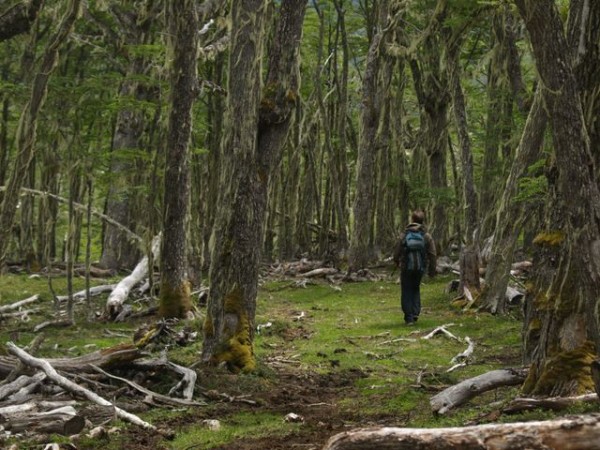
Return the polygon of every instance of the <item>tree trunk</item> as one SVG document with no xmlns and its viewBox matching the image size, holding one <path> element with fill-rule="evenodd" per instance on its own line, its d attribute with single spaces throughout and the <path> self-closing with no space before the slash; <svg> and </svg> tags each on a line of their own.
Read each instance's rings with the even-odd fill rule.
<svg viewBox="0 0 600 450">
<path fill-rule="evenodd" d="M 0 211 L 0 275 L 5 269 L 6 253 L 9 241 L 19 196 L 19 191 L 23 184 L 24 178 L 27 173 L 35 153 L 36 131 L 39 113 L 45 102 L 49 79 L 57 64 L 58 58 L 58 51 L 69 35 L 79 12 L 80 0 L 71 0 L 67 6 L 66 12 L 55 34 L 51 37 L 43 55 L 39 70 L 34 79 L 30 98 L 22 113 L 16 139 L 17 145 L 17 151 L 13 168 L 9 178 Z"/>
<path fill-rule="evenodd" d="M 163 215 L 163 236 L 161 254 L 161 271 L 159 316 L 184 318 L 191 309 L 190 284 L 188 278 L 187 243 L 187 221 L 189 210 L 189 158 L 192 127 L 192 107 L 196 96 L 197 80 L 198 19 L 195 2 L 191 0 L 171 2 L 167 7 L 167 17 L 172 38 L 173 60 L 171 71 L 171 110 L 169 116 L 167 160 L 165 169 Z"/>
<path fill-rule="evenodd" d="M 415 61 L 411 62 L 411 68 L 415 85 L 415 89 L 421 112 L 421 146 L 424 150 L 428 160 L 429 178 L 429 187 L 432 191 L 430 205 L 430 231 L 438 249 L 445 248 L 448 242 L 448 216 L 447 211 L 449 204 L 448 200 L 447 163 L 446 158 L 448 146 L 448 111 L 450 96 L 447 73 L 441 69 L 441 61 L 442 45 L 439 31 L 446 15 L 446 2 L 441 1 L 432 18 L 431 29 L 424 41 L 422 50 L 420 54 L 420 64 Z M 417 184 L 423 180 L 410 180 Z"/>
<path fill-rule="evenodd" d="M 524 203 L 515 199 L 519 189 L 520 181 L 527 176 L 527 168 L 539 159 L 542 153 L 542 147 L 547 118 L 543 105 L 542 91 L 538 89 L 525 126 L 505 188 L 496 213 L 496 222 L 492 245 L 491 255 L 486 268 L 485 286 L 480 298 L 481 308 L 495 314 L 506 314 L 506 298 L 505 293 L 508 285 L 511 265 L 515 247 L 525 219 Z"/>
<path fill-rule="evenodd" d="M 44 3 L 44 0 L 33 0 L 29 1 L 23 1 L 13 6 L 6 11 L 0 14 L 0 42 L 11 38 L 20 34 L 29 32 L 30 29 Z"/>
<path fill-rule="evenodd" d="M 362 89 L 361 129 L 357 160 L 356 190 L 353 208 L 353 225 L 349 253 L 349 271 L 356 271 L 366 267 L 374 258 L 374 211 L 375 205 L 374 176 L 376 172 L 375 164 L 377 153 L 377 133 L 380 121 L 381 109 L 382 86 L 379 81 L 380 73 L 382 44 L 388 19 L 387 15 L 388 7 L 386 1 L 379 4 L 377 31 L 371 41 L 368 51 Z"/>
<path fill-rule="evenodd" d="M 596 311 L 600 286 L 600 194 L 595 178 L 594 167 L 576 80 L 573 71 L 573 62 L 555 3 L 551 0 L 515 0 L 527 27 L 543 88 L 544 97 L 552 132 L 556 165 L 548 174 L 552 197 L 550 203 L 551 214 L 544 231 L 534 240 L 545 256 L 555 256 L 536 262 L 538 274 L 526 298 L 530 312 L 525 325 L 528 332 L 538 329 L 539 340 L 527 356 L 533 363 L 523 391 L 535 395 L 573 395 L 593 387 L 589 366 L 595 356 L 600 340 L 597 316 L 589 311 Z M 550 273 L 550 283 L 545 276 Z"/>
<path fill-rule="evenodd" d="M 590 140 L 590 149 L 595 161 L 596 168 L 600 167 L 600 114 L 600 48 L 598 44 L 600 40 L 600 3 L 592 0 L 572 0 L 570 9 L 568 25 L 568 39 L 575 57 L 576 74 L 581 96 L 583 110 L 586 126 Z M 596 177 L 600 177 L 599 171 Z"/>
<path fill-rule="evenodd" d="M 260 73 L 266 6 L 263 0 L 251 0 L 243 2 L 233 2 L 231 11 L 233 36 L 231 42 L 227 117 L 224 147 L 224 163 L 220 178 L 225 188 L 221 192 L 217 219 L 213 235 L 214 244 L 210 273 L 210 290 L 207 316 L 204 327 L 203 361 L 213 363 L 225 362 L 231 370 L 252 371 L 255 366 L 253 344 L 258 276 L 263 240 L 269 181 L 282 156 L 283 145 L 287 136 L 298 94 L 298 79 L 297 70 L 299 45 L 305 8 L 304 0 L 285 0 L 281 3 L 277 27 L 270 51 L 267 77 L 261 98 Z"/>
<path fill-rule="evenodd" d="M 467 116 L 464 96 L 460 82 L 461 71 L 460 66 L 461 37 L 452 35 L 449 39 L 447 61 L 449 81 L 454 114 L 461 154 L 462 190 L 461 194 L 464 200 L 464 238 L 464 243 L 461 247 L 460 268 L 460 279 L 459 294 L 463 294 L 465 289 L 469 290 L 472 296 L 477 296 L 480 290 L 479 264 L 478 257 L 479 253 L 478 240 L 475 234 L 477 229 L 478 221 L 477 195 L 475 191 L 473 176 L 473 158 L 467 123 Z"/>
</svg>

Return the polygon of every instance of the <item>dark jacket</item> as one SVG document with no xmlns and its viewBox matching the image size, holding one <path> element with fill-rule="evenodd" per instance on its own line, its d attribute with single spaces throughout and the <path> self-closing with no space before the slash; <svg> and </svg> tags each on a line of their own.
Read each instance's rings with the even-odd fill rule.
<svg viewBox="0 0 600 450">
<path fill-rule="evenodd" d="M 432 236 L 427 232 L 425 227 L 421 224 L 415 223 L 410 223 L 400 235 L 394 250 L 393 258 L 395 263 L 403 270 L 406 258 L 405 257 L 404 239 L 407 231 L 409 230 L 414 231 L 420 231 L 424 233 L 424 237 L 427 255 L 427 271 L 430 277 L 436 276 L 436 248 Z"/>
</svg>

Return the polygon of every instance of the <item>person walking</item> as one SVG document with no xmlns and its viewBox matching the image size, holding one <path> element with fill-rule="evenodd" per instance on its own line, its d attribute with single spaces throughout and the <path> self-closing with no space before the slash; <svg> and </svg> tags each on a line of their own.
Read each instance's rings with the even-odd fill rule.
<svg viewBox="0 0 600 450">
<path fill-rule="evenodd" d="M 436 276 L 436 250 L 433 238 L 427 231 L 424 225 L 425 215 L 422 210 L 414 210 L 411 215 L 411 221 L 400 235 L 394 251 L 393 260 L 400 269 L 401 299 L 401 305 L 404 316 L 404 320 L 407 325 L 414 325 L 418 320 L 421 310 L 420 287 L 421 279 L 426 271 L 430 277 Z"/>
</svg>

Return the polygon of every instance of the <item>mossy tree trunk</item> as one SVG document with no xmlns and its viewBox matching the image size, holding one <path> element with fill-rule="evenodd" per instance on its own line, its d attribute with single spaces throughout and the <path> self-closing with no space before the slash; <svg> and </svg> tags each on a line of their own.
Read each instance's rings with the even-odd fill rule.
<svg viewBox="0 0 600 450">
<path fill-rule="evenodd" d="M 576 74 L 581 96 L 585 121 L 590 139 L 590 148 L 597 168 L 600 167 L 600 44 L 600 2 L 591 0 L 573 0 L 571 4 L 567 29 L 568 33 L 568 39 L 575 57 Z M 600 170 L 596 176 L 600 177 Z"/>
<path fill-rule="evenodd" d="M 270 178 L 280 162 L 298 96 L 298 53 L 306 2 L 302 0 L 283 0 L 280 6 L 276 31 L 270 50 L 268 68 L 265 84 L 261 90 L 260 70 L 263 48 L 266 7 L 264 0 L 248 0 L 241 2 L 233 2 L 231 12 L 232 33 L 230 51 L 228 92 L 221 178 L 224 188 L 219 198 L 219 209 L 213 235 L 213 248 L 210 272 L 210 290 L 207 316 L 204 327 L 203 361 L 214 364 L 225 362 L 231 370 L 252 371 L 255 366 L 253 345 L 259 265 L 261 261 Z"/>
<path fill-rule="evenodd" d="M 380 125 L 383 90 L 381 79 L 381 67 L 384 37 L 388 23 L 388 2 L 377 3 L 377 28 L 372 38 L 367 55 L 363 79 L 361 100 L 362 106 L 360 121 L 360 137 L 357 160 L 355 197 L 353 207 L 353 223 L 350 242 L 349 255 L 349 270 L 354 271 L 364 268 L 375 258 L 374 240 L 375 222 L 375 187 L 374 183 L 376 171 L 375 165 L 377 158 L 377 133 Z"/>
<path fill-rule="evenodd" d="M 555 2 L 551 0 L 515 0 L 528 31 L 542 87 L 553 138 L 555 163 L 549 174 L 551 196 L 550 211 L 545 230 L 539 234 L 535 241 L 545 259 L 536 261 L 538 274 L 526 298 L 529 312 L 524 336 L 532 336 L 537 331 L 539 338 L 529 342 L 525 357 L 531 361 L 531 370 L 524 387 L 524 392 L 536 395 L 570 395 L 593 387 L 589 365 L 595 357 L 600 340 L 597 311 L 600 291 L 600 197 L 576 80 L 573 70 L 573 61 Z"/>
<path fill-rule="evenodd" d="M 417 61 L 411 61 L 411 68 L 415 85 L 415 90 L 419 104 L 421 125 L 421 146 L 425 151 L 427 158 L 429 174 L 429 186 L 431 193 L 429 204 L 430 216 L 428 221 L 431 225 L 430 231 L 438 249 L 446 248 L 449 239 L 448 202 L 449 192 L 447 174 L 448 133 L 448 111 L 451 98 L 447 74 L 442 68 L 441 60 L 442 54 L 442 39 L 440 31 L 447 12 L 447 5 L 445 1 L 440 1 L 434 11 L 428 34 L 425 38 Z M 415 184 L 422 181 L 418 180 L 410 180 Z"/>
<path fill-rule="evenodd" d="M 447 67 L 455 122 L 460 148 L 460 163 L 462 175 L 462 187 L 461 191 L 464 207 L 464 235 L 462 241 L 460 260 L 460 280 L 459 293 L 464 293 L 467 288 L 473 296 L 478 295 L 481 287 L 479 279 L 478 242 L 475 235 L 478 225 L 478 213 L 477 194 L 475 189 L 473 171 L 473 157 L 468 129 L 465 99 L 460 80 L 461 75 L 460 62 L 460 57 L 462 38 L 456 31 L 448 38 L 447 49 Z"/>
<path fill-rule="evenodd" d="M 512 167 L 496 212 L 495 226 L 491 254 L 486 270 L 485 286 L 480 297 L 481 308 L 494 314 L 504 315 L 506 311 L 506 293 L 515 246 L 527 215 L 524 209 L 524 203 L 516 200 L 521 180 L 528 175 L 527 168 L 537 161 L 542 155 L 543 139 L 547 121 L 547 115 L 543 107 L 542 91 L 538 89 L 531 108 Z"/>
<path fill-rule="evenodd" d="M 80 0 L 71 0 L 67 5 L 65 14 L 62 19 L 55 34 L 51 37 L 42 57 L 39 68 L 33 80 L 30 99 L 23 109 L 20 119 L 16 137 L 16 153 L 12 170 L 7 181 L 6 189 L 0 209 L 0 273 L 4 272 L 6 255 L 18 202 L 20 189 L 23 185 L 24 180 L 34 156 L 37 133 L 38 116 L 45 103 L 49 80 L 58 63 L 59 50 L 67 39 L 73 27 L 80 10 Z"/>
<path fill-rule="evenodd" d="M 495 222 L 495 207 L 501 194 L 502 180 L 502 171 L 501 148 L 508 144 L 503 140 L 507 133 L 508 124 L 505 112 L 507 103 L 515 101 L 520 105 L 524 104 L 523 97 L 522 78 L 520 72 L 520 63 L 518 57 L 513 58 L 513 48 L 515 44 L 513 25 L 514 19 L 510 8 L 506 5 L 499 7 L 492 18 L 492 50 L 488 70 L 487 97 L 487 110 L 485 130 L 483 164 L 483 171 L 481 179 L 480 190 L 481 239 L 485 239 L 492 234 Z M 512 84 L 516 85 L 515 90 L 511 89 Z M 509 85 L 514 77 L 515 81 Z"/>
<path fill-rule="evenodd" d="M 187 243 L 186 237 L 189 208 L 189 158 L 192 127 L 192 109 L 197 90 L 197 77 L 198 19 L 195 2 L 191 0 L 183 0 L 167 3 L 167 18 L 170 36 L 173 40 L 171 46 L 173 60 L 171 68 L 171 109 L 169 116 L 166 165 L 164 178 L 163 233 L 161 259 L 160 305 L 159 314 L 163 317 L 185 317 L 191 308 L 190 285 L 188 278 Z"/>
<path fill-rule="evenodd" d="M 112 141 L 112 150 L 110 166 L 111 181 L 107 196 L 104 213 L 132 230 L 136 224 L 132 217 L 131 190 L 132 174 L 135 170 L 130 156 L 126 154 L 127 150 L 140 149 L 140 139 L 144 126 L 144 118 L 140 111 L 136 111 L 133 106 L 129 106 L 118 113 Z M 132 269 L 137 262 L 140 253 L 136 246 L 114 226 L 106 223 L 103 235 L 102 255 L 101 253 L 100 264 L 104 267 L 112 269 Z M 119 94 L 125 103 L 131 98 L 139 98 L 140 93 L 137 82 L 126 80 L 123 84 Z M 140 65 L 138 61 L 133 63 L 128 75 L 133 78 L 142 74 Z"/>
</svg>

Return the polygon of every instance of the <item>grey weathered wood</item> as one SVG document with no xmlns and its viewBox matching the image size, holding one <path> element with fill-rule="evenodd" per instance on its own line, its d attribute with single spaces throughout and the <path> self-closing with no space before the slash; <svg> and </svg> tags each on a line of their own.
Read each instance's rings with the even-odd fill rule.
<svg viewBox="0 0 600 450">
<path fill-rule="evenodd" d="M 428 429 L 393 428 L 365 429 L 354 430 L 334 435 L 322 450 L 490 450 L 523 449 L 534 450 L 587 450 L 597 448 L 600 441 L 600 416 L 579 416 L 570 418 L 547 421 L 486 425 L 465 427 Z"/>
<path fill-rule="evenodd" d="M 16 356 L 27 365 L 33 367 L 43 370 L 52 381 L 66 390 L 82 396 L 93 402 L 103 406 L 113 406 L 116 416 L 129 422 L 147 429 L 156 430 L 155 426 L 141 419 L 137 416 L 121 409 L 112 403 L 93 392 L 77 384 L 58 374 L 54 367 L 46 360 L 34 357 L 18 347 L 13 342 L 8 342 L 6 345 L 8 351 Z"/>
<path fill-rule="evenodd" d="M 439 414 L 444 414 L 451 409 L 464 403 L 482 393 L 503 386 L 510 386 L 522 384 L 525 379 L 526 373 L 526 369 L 502 369 L 492 371 L 464 381 L 456 385 L 452 386 L 437 394 L 430 399 L 430 405 L 434 413 Z"/>
</svg>

